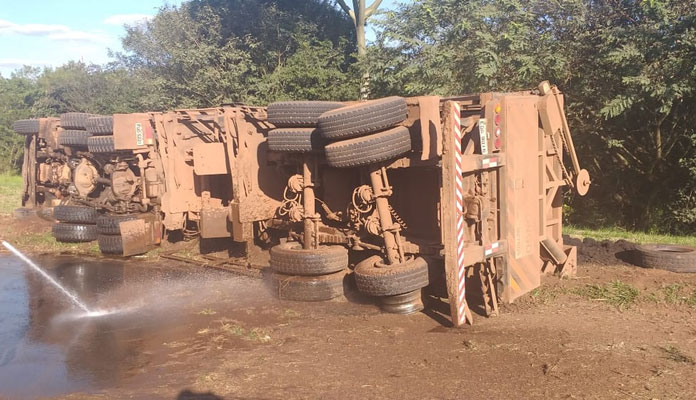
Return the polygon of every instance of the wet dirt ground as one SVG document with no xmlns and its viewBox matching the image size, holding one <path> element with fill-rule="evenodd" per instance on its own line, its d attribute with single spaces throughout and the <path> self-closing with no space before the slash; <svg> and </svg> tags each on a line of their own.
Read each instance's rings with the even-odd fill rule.
<svg viewBox="0 0 696 400">
<path fill-rule="evenodd" d="M 0 398 L 135 399 L 245 398 L 266 399 L 345 398 L 349 399 L 382 398 L 424 399 L 497 398 L 696 399 L 696 308 L 687 300 L 696 286 L 696 276 L 639 268 L 617 261 L 599 264 L 588 257 L 595 252 L 588 244 L 576 278 L 568 281 L 546 276 L 543 287 L 512 305 L 504 306 L 498 318 L 476 317 L 474 325 L 460 330 L 447 327 L 447 304 L 431 298 L 425 312 L 407 316 L 383 314 L 373 303 L 355 296 L 321 304 L 278 301 L 269 293 L 263 281 L 166 262 L 125 261 L 54 256 L 32 257 L 95 308 L 129 310 L 100 318 L 83 318 L 54 291 L 7 253 L 0 254 Z M 619 305 L 593 295 L 589 288 L 605 288 L 618 282 L 640 291 L 635 301 Z M 679 297 L 669 297 L 678 286 Z"/>
</svg>

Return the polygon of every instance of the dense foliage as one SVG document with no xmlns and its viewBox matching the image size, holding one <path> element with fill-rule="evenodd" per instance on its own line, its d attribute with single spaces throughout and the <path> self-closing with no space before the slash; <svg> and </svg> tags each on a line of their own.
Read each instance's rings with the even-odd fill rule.
<svg viewBox="0 0 696 400">
<path fill-rule="evenodd" d="M 283 99 L 355 99 L 359 96 L 360 75 L 369 70 L 372 96 L 435 94 L 445 95 L 531 88 L 546 78 L 564 90 L 569 119 L 582 165 L 590 170 L 594 182 L 589 197 L 569 200 L 572 221 L 580 224 L 613 225 L 682 233 L 696 233 L 696 90 L 696 8 L 691 0 L 556 0 L 432 0 L 406 1 L 370 20 L 377 37 L 369 46 L 366 59 L 357 58 L 353 22 L 333 0 L 191 0 L 177 7 L 164 6 L 152 21 L 127 28 L 122 53 L 114 54 L 115 62 L 105 67 L 73 63 L 54 69 L 17 71 L 12 77 L 0 79 L 0 149 L 5 169 L 15 168 L 22 141 L 8 129 L 12 120 L 31 115 L 53 115 L 73 109 L 104 113 L 218 105 L 225 102 L 265 103 Z"/>
</svg>

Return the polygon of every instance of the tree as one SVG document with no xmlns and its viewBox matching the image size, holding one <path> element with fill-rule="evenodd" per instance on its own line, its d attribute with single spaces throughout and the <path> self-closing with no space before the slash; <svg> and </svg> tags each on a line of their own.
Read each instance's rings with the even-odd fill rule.
<svg viewBox="0 0 696 400">
<path fill-rule="evenodd" d="M 293 94 L 280 94 L 281 88 L 269 88 L 270 80 L 278 80 L 282 70 L 288 71 L 288 63 L 297 63 L 304 57 L 304 70 L 294 69 L 304 74 L 320 76 L 326 73 L 341 76 L 347 74 L 353 61 L 354 46 L 347 44 L 345 39 L 350 33 L 350 23 L 347 16 L 325 1 L 315 0 L 260 0 L 254 1 L 232 0 L 194 0 L 178 6 L 163 7 L 152 20 L 142 25 L 129 27 L 123 41 L 124 53 L 118 54 L 119 60 L 136 75 L 147 77 L 153 86 L 153 91 L 161 94 L 160 104 L 166 108 L 212 106 L 227 102 L 263 102 Z M 324 90 L 313 95 L 323 98 L 332 98 L 334 91 L 324 84 Z M 314 59 L 312 64 L 306 62 L 313 52 L 325 54 L 331 61 Z M 276 82 L 281 86 L 287 82 Z"/>
<path fill-rule="evenodd" d="M 540 80 L 547 79 L 559 85 L 566 95 L 566 109 L 581 161 L 590 171 L 594 183 L 588 197 L 570 200 L 571 221 L 582 224 L 619 224 L 633 229 L 692 232 L 696 226 L 696 184 L 693 116 L 696 112 L 696 70 L 692 67 L 696 54 L 696 10 L 690 0 L 615 1 L 563 0 L 552 2 L 537 0 L 424 0 L 403 5 L 386 15 L 376 42 L 369 50 L 372 91 L 379 95 L 400 94 L 429 94 L 452 95 L 485 91 L 504 91 L 535 87 Z"/>
<path fill-rule="evenodd" d="M 367 49 L 365 31 L 367 21 L 378 9 L 383 0 L 374 0 L 370 6 L 366 6 L 366 0 L 353 0 L 353 10 L 348 6 L 345 0 L 337 0 L 338 4 L 345 13 L 349 15 L 355 27 L 355 35 L 358 52 L 358 56 L 362 61 L 367 56 Z M 361 98 L 366 100 L 369 96 L 369 70 L 363 71 L 361 87 Z"/>
<path fill-rule="evenodd" d="M 40 73 L 40 69 L 25 67 L 14 72 L 9 79 L 0 77 L 0 174 L 17 173 L 21 168 L 25 137 L 14 132 L 12 128 L 12 123 L 19 119 L 31 118 L 32 114 L 32 106 L 41 97 L 36 85 L 36 81 Z"/>
</svg>

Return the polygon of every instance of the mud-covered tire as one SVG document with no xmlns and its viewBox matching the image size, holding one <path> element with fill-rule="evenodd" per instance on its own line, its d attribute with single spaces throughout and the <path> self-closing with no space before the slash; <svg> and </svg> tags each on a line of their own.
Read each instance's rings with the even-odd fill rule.
<svg viewBox="0 0 696 400">
<path fill-rule="evenodd" d="M 418 257 L 396 265 L 377 267 L 378 264 L 383 262 L 381 256 L 372 256 L 361 262 L 355 268 L 355 279 L 359 291 L 370 296 L 391 296 L 410 292 L 428 286 L 429 282 L 427 262 L 423 258 Z"/>
<path fill-rule="evenodd" d="M 361 103 L 326 112 L 319 118 L 318 123 L 321 133 L 326 140 L 342 140 L 361 136 L 387 129 L 396 126 L 407 118 L 407 106 L 405 98 L 393 96 Z"/>
<path fill-rule="evenodd" d="M 21 207 L 13 210 L 13 217 L 16 219 L 22 219 L 31 217 L 35 215 L 36 215 L 36 210 L 31 208 Z"/>
<path fill-rule="evenodd" d="M 120 224 L 121 222 L 134 220 L 138 218 L 138 215 L 132 214 L 125 214 L 123 215 L 104 215 L 100 216 L 96 219 L 96 223 L 97 227 L 99 233 L 105 235 L 120 235 Z"/>
<path fill-rule="evenodd" d="M 636 264 L 642 267 L 660 269 L 681 273 L 696 273 L 696 248 L 685 246 L 654 244 L 636 245 L 635 254 Z"/>
<path fill-rule="evenodd" d="M 94 114 L 74 112 L 66 113 L 60 115 L 60 124 L 63 129 L 70 129 L 85 130 L 86 128 L 88 118 L 95 116 Z"/>
<path fill-rule="evenodd" d="M 348 269 L 334 273 L 318 276 L 297 276 L 274 273 L 271 274 L 271 286 L 275 296 L 282 300 L 305 301 L 326 301 L 340 296 L 344 294 L 344 288 L 350 276 Z"/>
<path fill-rule="evenodd" d="M 303 249 L 301 244 L 297 242 L 287 242 L 274 246 L 270 251 L 270 265 L 273 271 L 284 274 L 293 275 L 313 276 L 334 273 L 347 268 L 349 263 L 347 248 L 340 246 L 321 246 L 317 249 Z"/>
<path fill-rule="evenodd" d="M 12 126 L 14 131 L 17 133 L 24 135 L 39 134 L 39 125 L 40 123 L 38 119 L 25 119 L 23 120 L 18 120 L 14 122 Z"/>
<path fill-rule="evenodd" d="M 40 218 L 47 221 L 54 222 L 55 222 L 54 211 L 54 207 L 43 207 L 38 209 L 36 215 Z"/>
<path fill-rule="evenodd" d="M 87 143 L 88 151 L 92 153 L 111 153 L 115 152 L 114 136 L 93 136 L 88 139 Z"/>
<path fill-rule="evenodd" d="M 60 205 L 53 208 L 53 216 L 57 221 L 66 223 L 87 224 L 95 224 L 98 216 L 97 210 L 91 207 L 75 205 Z"/>
<path fill-rule="evenodd" d="M 87 147 L 89 138 L 91 137 L 91 133 L 83 130 L 64 130 L 59 133 L 58 140 L 58 144 L 63 146 L 74 147 Z"/>
<path fill-rule="evenodd" d="M 339 108 L 344 107 L 344 104 L 339 102 L 315 101 L 289 101 L 285 102 L 280 102 L 272 103 L 268 108 L 268 121 L 278 128 L 307 127 L 316 127 L 319 117 L 325 112 Z"/>
<path fill-rule="evenodd" d="M 97 239 L 99 248 L 102 254 L 106 254 L 119 255 L 123 255 L 123 243 L 121 235 L 111 235 L 99 234 Z"/>
<path fill-rule="evenodd" d="M 113 134 L 113 116 L 93 116 L 86 119 L 86 130 L 94 135 L 109 135 Z"/>
<path fill-rule="evenodd" d="M 80 242 L 90 242 L 97 239 L 97 234 L 96 225 L 60 223 L 55 223 L 52 228 L 52 233 L 55 239 L 59 242 L 75 243 Z"/>
<path fill-rule="evenodd" d="M 406 127 L 396 127 L 383 132 L 357 138 L 331 143 L 325 147 L 326 160 L 328 165 L 333 167 L 340 168 L 356 167 L 376 163 L 393 159 L 411 151 L 411 139 L 409 131 Z"/>
<path fill-rule="evenodd" d="M 324 140 L 316 128 L 281 128 L 272 130 L 269 132 L 267 140 L 269 150 L 273 151 L 282 152 L 305 153 L 322 151 L 324 147 Z"/>
</svg>

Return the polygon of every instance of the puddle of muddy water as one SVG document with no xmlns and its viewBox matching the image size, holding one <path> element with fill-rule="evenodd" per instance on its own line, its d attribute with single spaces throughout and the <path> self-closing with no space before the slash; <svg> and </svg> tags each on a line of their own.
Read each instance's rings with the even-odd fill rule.
<svg viewBox="0 0 696 400">
<path fill-rule="evenodd" d="M 32 398 L 76 392 L 95 392 L 101 389 L 120 385 L 123 381 L 135 376 L 166 351 L 164 344 L 194 335 L 199 327 L 210 322 L 211 317 L 200 311 L 221 304 L 240 306 L 247 302 L 261 302 L 271 300 L 260 281 L 221 273 L 203 273 L 197 268 L 195 274 L 169 268 L 142 267 L 132 261 L 85 260 L 72 257 L 36 257 L 36 261 L 62 284 L 75 293 L 92 309 L 105 311 L 106 316 L 88 317 L 65 300 L 39 276 L 26 268 L 19 259 L 6 255 L 0 255 L 0 397 L 19 398 Z"/>
</svg>

